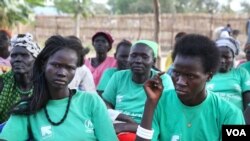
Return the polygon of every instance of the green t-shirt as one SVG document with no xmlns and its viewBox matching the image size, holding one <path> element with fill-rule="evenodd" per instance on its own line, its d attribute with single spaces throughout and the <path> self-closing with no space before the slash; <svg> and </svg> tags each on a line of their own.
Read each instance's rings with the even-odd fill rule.
<svg viewBox="0 0 250 141">
<path fill-rule="evenodd" d="M 85 92 L 81 91 L 77 91 L 77 92 L 72 98 L 68 115 L 64 122 L 58 126 L 54 126 L 49 123 L 46 117 L 43 109 L 39 111 L 35 114 L 30 116 L 30 124 L 33 136 L 35 140 L 40 141 L 81 141 L 116 141 L 118 140 L 113 127 L 111 119 L 109 117 L 106 106 L 102 100 L 98 95 Z M 27 116 L 21 115 L 12 115 L 6 124 L 0 136 L 1 139 L 5 139 L 9 141 L 23 141 L 27 139 L 29 135 L 28 130 L 28 120 Z M 68 98 L 57 100 L 50 100 L 47 105 L 48 113 L 52 121 L 57 122 L 62 118 L 65 112 L 66 107 L 68 100 Z"/>
<path fill-rule="evenodd" d="M 172 91 L 165 91 L 161 97 L 158 103 L 157 107 L 154 112 L 153 122 L 153 126 L 154 133 L 152 141 L 217 141 L 221 140 L 222 134 L 222 125 L 227 124 L 245 124 L 244 118 L 242 112 L 234 105 L 226 101 L 215 94 L 213 92 L 207 91 L 208 93 L 206 99 L 200 105 L 190 107 L 183 104 L 179 99 L 175 91 L 171 90 Z"/>
<path fill-rule="evenodd" d="M 102 75 L 98 85 L 97 86 L 97 90 L 102 91 L 104 91 L 110 79 L 114 73 L 118 71 L 118 69 L 116 68 L 109 68 L 107 69 L 106 69 Z"/>
<path fill-rule="evenodd" d="M 243 111 L 243 93 L 250 90 L 250 76 L 246 70 L 242 68 L 234 68 L 229 71 L 230 72 L 224 73 L 216 73 L 213 77 L 207 84 L 207 89 L 208 89 L 214 92 L 225 99 L 233 103 L 239 108 Z"/>
<path fill-rule="evenodd" d="M 140 123 L 143 114 L 145 102 L 147 97 L 143 87 L 143 84 L 138 84 L 133 81 L 132 80 L 132 74 L 131 70 L 122 70 L 117 72 L 111 77 L 111 78 L 102 96 L 104 100 L 105 100 L 113 105 L 115 110 L 121 111 L 122 113 L 131 117 L 138 123 Z M 161 76 L 164 89 L 174 89 L 174 87 L 171 79 L 169 75 L 165 74 Z M 153 76 L 158 73 L 157 72 L 157 71 L 151 70 Z"/>
<path fill-rule="evenodd" d="M 244 63 L 239 66 L 241 68 L 245 68 L 249 73 L 250 75 L 250 61 L 248 61 Z"/>
</svg>

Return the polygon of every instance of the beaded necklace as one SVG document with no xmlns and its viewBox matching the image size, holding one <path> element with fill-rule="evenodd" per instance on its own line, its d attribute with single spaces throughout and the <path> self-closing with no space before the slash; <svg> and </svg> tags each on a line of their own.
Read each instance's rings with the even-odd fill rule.
<svg viewBox="0 0 250 141">
<path fill-rule="evenodd" d="M 63 117 L 62 118 L 59 122 L 53 122 L 50 117 L 47 110 L 46 106 L 44 107 L 44 111 L 47 119 L 52 125 L 57 126 L 63 123 L 66 118 L 68 114 L 69 109 L 72 97 L 72 93 L 70 89 L 69 97 L 67 105 L 66 110 Z"/>
<path fill-rule="evenodd" d="M 183 113 L 187 123 L 186 124 L 187 127 L 190 128 L 192 127 L 192 122 L 194 118 L 196 115 L 194 114 L 191 115 L 191 118 L 188 118 L 188 116 L 183 110 Z"/>
<path fill-rule="evenodd" d="M 20 93 L 22 95 L 29 95 L 31 92 L 32 94 L 33 88 L 29 89 L 31 90 L 24 91 L 20 89 L 20 88 L 16 86 L 16 88 L 19 94 Z"/>
</svg>

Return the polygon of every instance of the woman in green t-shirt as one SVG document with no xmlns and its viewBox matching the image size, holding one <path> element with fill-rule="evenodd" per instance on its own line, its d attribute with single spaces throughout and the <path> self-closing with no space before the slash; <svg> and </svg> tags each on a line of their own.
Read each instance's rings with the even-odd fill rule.
<svg viewBox="0 0 250 141">
<path fill-rule="evenodd" d="M 214 42 L 207 37 L 202 35 L 188 34 L 181 39 L 175 44 L 175 48 L 173 54 L 173 66 L 172 79 L 174 84 L 175 90 L 163 91 L 162 81 L 160 78 L 160 74 L 145 83 L 144 88 L 147 95 L 147 99 L 145 105 L 144 114 L 141 123 L 136 132 L 137 136 L 136 141 L 148 141 L 150 140 L 155 141 L 175 141 L 179 140 L 184 141 L 216 141 L 221 140 L 222 134 L 222 125 L 227 124 L 245 124 L 244 118 L 242 112 L 234 105 L 226 101 L 210 91 L 206 90 L 206 82 L 210 80 L 216 71 L 219 64 L 219 51 Z"/>
<path fill-rule="evenodd" d="M 74 76 L 76 68 L 82 65 L 84 56 L 86 52 L 79 41 L 68 37 L 63 37 L 59 35 L 55 35 L 50 37 L 45 43 L 45 46 L 35 61 L 33 71 L 34 76 L 33 87 L 33 93 L 31 97 L 21 102 L 12 110 L 12 114 L 10 118 L 7 122 L 0 135 L 0 139 L 4 139 L 9 141 L 24 140 L 31 138 L 35 140 L 67 140 L 108 141 L 118 141 L 111 121 L 108 115 L 107 109 L 103 101 L 98 95 L 87 92 L 73 90 L 69 90 L 68 85 Z"/>
<path fill-rule="evenodd" d="M 220 52 L 220 63 L 218 71 L 208 83 L 207 86 L 208 89 L 214 92 L 226 100 L 234 104 L 240 109 L 243 111 L 246 109 L 248 103 L 250 103 L 250 76 L 246 69 L 240 67 L 236 68 L 234 66 L 234 61 L 239 52 L 239 45 L 236 40 L 230 37 L 226 38 L 220 38 L 216 41 L 216 45 L 218 48 Z"/>
</svg>

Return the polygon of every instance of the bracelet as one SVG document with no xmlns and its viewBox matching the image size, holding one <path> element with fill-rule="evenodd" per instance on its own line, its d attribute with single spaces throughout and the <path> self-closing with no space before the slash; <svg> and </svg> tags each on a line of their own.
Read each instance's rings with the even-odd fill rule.
<svg viewBox="0 0 250 141">
<path fill-rule="evenodd" d="M 121 112 L 116 110 L 110 109 L 108 109 L 108 112 L 110 117 L 113 122 L 115 121 L 118 116 Z"/>
<path fill-rule="evenodd" d="M 151 140 L 153 136 L 154 130 L 150 130 L 143 128 L 139 125 L 137 129 L 136 135 L 142 138 L 146 139 Z"/>
</svg>

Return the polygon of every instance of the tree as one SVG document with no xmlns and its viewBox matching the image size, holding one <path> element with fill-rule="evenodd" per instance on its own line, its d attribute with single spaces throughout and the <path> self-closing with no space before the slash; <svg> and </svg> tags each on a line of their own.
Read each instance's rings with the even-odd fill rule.
<svg viewBox="0 0 250 141">
<path fill-rule="evenodd" d="M 111 14 L 111 11 L 106 5 L 97 3 L 93 3 L 92 7 L 93 5 L 93 11 L 96 13 L 93 13 L 97 15 L 100 14 Z"/>
<path fill-rule="evenodd" d="M 241 11 L 248 13 L 250 13 L 250 3 L 245 1 L 241 3 L 241 5 L 243 8 L 243 10 Z"/>
<path fill-rule="evenodd" d="M 108 4 L 110 5 L 112 13 L 115 14 L 131 14 L 136 13 L 140 14 L 147 13 L 153 13 L 153 9 L 152 0 L 114 0 L 109 0 Z"/>
<path fill-rule="evenodd" d="M 55 7 L 59 10 L 65 13 L 72 14 L 74 15 L 75 19 L 75 27 L 74 25 L 75 30 L 75 34 L 78 38 L 80 35 L 80 22 L 81 16 L 85 17 L 85 18 L 89 16 L 94 14 L 94 13 L 91 6 L 92 3 L 91 0 L 55 0 Z"/>
<path fill-rule="evenodd" d="M 154 15 L 155 21 L 154 19 L 155 23 L 154 38 L 155 42 L 159 43 L 160 37 L 160 24 L 161 20 L 160 13 L 161 9 L 160 8 L 160 4 L 159 0 L 155 0 L 153 1 L 154 3 L 153 2 L 154 8 L 154 13 L 155 17 Z M 161 68 L 161 45 L 159 44 L 158 52 L 157 61 L 156 63 L 158 68 Z"/>
<path fill-rule="evenodd" d="M 218 11 L 219 7 L 218 8 L 219 4 L 217 0 L 188 0 L 190 1 L 184 0 L 176 0 L 175 6 L 177 14 L 178 13 L 208 13 L 212 10 L 214 11 Z"/>
<path fill-rule="evenodd" d="M 108 3 L 111 8 L 112 13 L 115 14 L 130 14 L 137 13 L 141 14 L 146 13 L 153 13 L 154 9 L 154 7 L 152 4 L 152 0 L 109 0 Z M 167 13 L 173 12 L 174 8 L 174 0 L 159 0 L 160 4 L 161 3 L 160 7 L 162 10 L 162 12 Z"/>
<path fill-rule="evenodd" d="M 16 25 L 21 22 L 22 23 L 26 23 L 30 21 L 30 19 L 29 17 L 32 12 L 32 7 L 39 5 L 42 6 L 42 0 L 25 0 L 21 1 L 13 0 L 1 0 L 0 3 L 0 27 L 3 28 L 10 28 Z"/>
<path fill-rule="evenodd" d="M 233 0 L 228 0 L 227 4 L 222 6 L 222 7 L 220 11 L 224 13 L 233 13 L 234 12 L 231 8 L 230 4 L 232 1 Z"/>
<path fill-rule="evenodd" d="M 159 1 L 160 3 L 160 7 L 161 11 L 160 9 L 161 13 L 172 13 L 176 12 L 175 7 L 175 5 L 176 1 L 174 0 L 161 0 Z"/>
<path fill-rule="evenodd" d="M 207 13 L 211 11 L 211 10 L 216 11 L 220 10 L 219 9 L 219 5 L 218 0 L 159 0 L 160 4 L 161 2 L 160 8 L 162 9 L 161 12 L 164 13 L 171 13 L 175 12 L 180 13 L 188 13 L 186 12 L 193 13 L 198 13 L 202 12 L 203 13 Z M 153 9 L 152 0 L 109 0 L 108 4 L 111 6 L 112 13 L 117 14 L 123 14 L 142 13 L 153 13 Z"/>
</svg>

